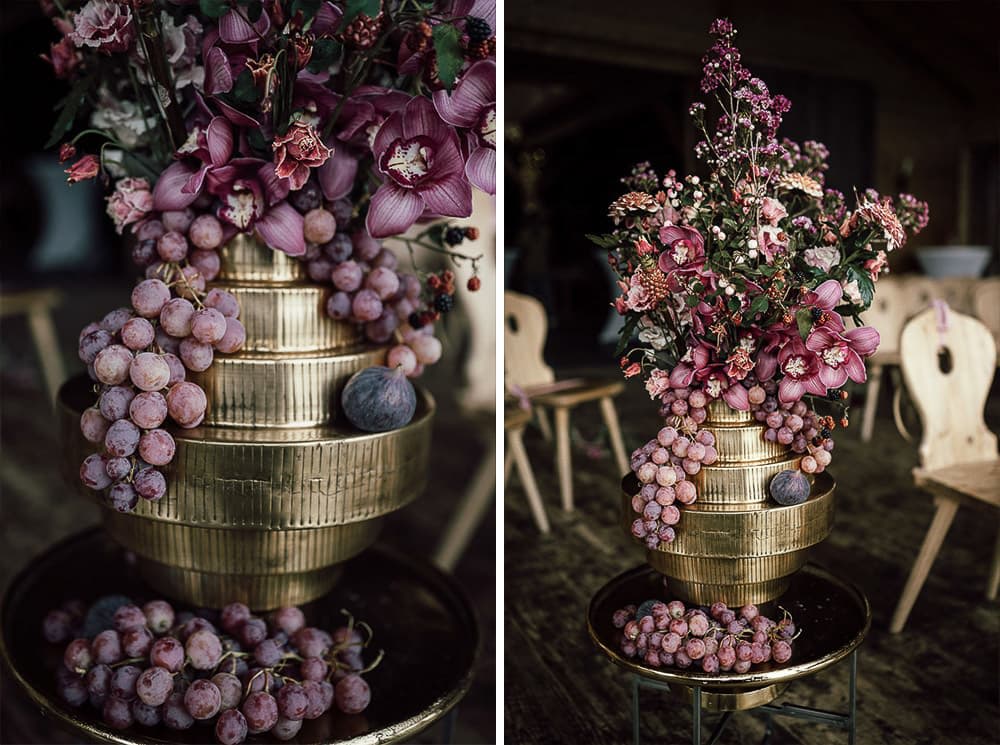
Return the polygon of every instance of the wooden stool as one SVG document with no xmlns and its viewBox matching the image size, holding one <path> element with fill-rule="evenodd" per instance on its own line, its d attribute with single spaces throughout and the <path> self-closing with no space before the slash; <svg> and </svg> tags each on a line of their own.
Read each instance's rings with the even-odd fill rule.
<svg viewBox="0 0 1000 745">
<path fill-rule="evenodd" d="M 60 293 L 52 288 L 15 292 L 5 292 L 0 295 L 0 317 L 26 315 L 34 346 L 42 369 L 42 373 L 50 401 L 54 401 L 59 387 L 64 381 L 66 377 L 65 367 L 59 347 L 58 338 L 51 312 L 63 302 Z"/>
<path fill-rule="evenodd" d="M 580 379 L 556 381 L 554 371 L 544 362 L 543 351 L 547 334 L 547 321 L 544 309 L 540 302 L 528 296 L 508 291 L 505 295 L 505 321 L 504 325 L 506 386 L 531 400 L 539 415 L 539 423 L 547 440 L 551 436 L 544 410 L 551 407 L 555 417 L 556 457 L 563 506 L 566 511 L 573 510 L 573 494 L 570 443 L 570 411 L 581 403 L 598 401 L 604 422 L 608 430 L 617 468 L 621 476 L 628 472 L 629 464 L 613 399 L 625 389 L 621 379 L 603 380 Z"/>
<path fill-rule="evenodd" d="M 923 438 L 919 449 L 921 466 L 913 471 L 915 484 L 933 494 L 936 511 L 892 618 L 890 630 L 894 634 L 902 630 L 960 504 L 1000 506 L 1000 461 L 997 450 L 997 437 L 984 425 L 983 412 L 995 370 L 996 347 L 989 331 L 981 322 L 959 313 L 933 308 L 918 315 L 903 329 L 900 348 L 902 372 L 908 390 L 923 423 Z M 998 538 L 986 594 L 989 599 L 995 599 L 1000 581 L 1000 542 Z M 938 352 L 948 350 L 944 358 Z"/>
<path fill-rule="evenodd" d="M 504 486 L 508 481 L 512 470 L 516 465 L 519 478 L 527 496 L 530 509 L 540 532 L 546 534 L 551 530 L 544 507 L 523 442 L 523 430 L 532 418 L 531 411 L 518 408 L 505 412 L 504 425 L 508 450 L 506 454 L 504 466 Z"/>
</svg>

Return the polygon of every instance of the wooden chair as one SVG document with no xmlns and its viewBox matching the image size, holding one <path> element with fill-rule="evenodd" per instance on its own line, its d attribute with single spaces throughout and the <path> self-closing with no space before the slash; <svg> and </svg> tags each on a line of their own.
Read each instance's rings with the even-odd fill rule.
<svg viewBox="0 0 1000 745">
<path fill-rule="evenodd" d="M 62 304 L 62 295 L 54 289 L 41 289 L 14 292 L 5 292 L 0 295 L 0 317 L 22 315 L 26 316 L 34 345 L 40 364 L 49 399 L 54 402 L 59 388 L 66 379 L 66 372 L 51 312 Z"/>
<path fill-rule="evenodd" d="M 871 441 L 884 369 L 899 364 L 899 339 L 908 311 L 903 280 L 892 277 L 887 277 L 879 282 L 872 304 L 862 317 L 864 323 L 878 329 L 880 336 L 879 350 L 867 360 L 868 371 L 864 406 L 862 415 L 861 440 L 865 442 Z"/>
<path fill-rule="evenodd" d="M 975 316 L 984 323 L 993 335 L 995 341 L 1000 347 L 1000 278 L 990 278 L 976 283 L 973 295 L 973 308 Z"/>
<path fill-rule="evenodd" d="M 536 408 L 544 435 L 548 429 L 545 411 L 550 408 L 555 414 L 556 460 L 563 506 L 566 511 L 573 510 L 573 493 L 570 442 L 570 411 L 581 403 L 598 401 L 604 421 L 609 433 L 617 467 L 622 476 L 628 471 L 628 462 L 613 398 L 624 390 L 624 382 L 620 380 L 594 380 L 580 379 L 556 381 L 553 370 L 544 362 L 543 351 L 547 333 L 547 321 L 544 309 L 540 302 L 526 295 L 508 291 L 505 295 L 504 326 L 506 387 L 515 396 L 526 396 Z"/>
<path fill-rule="evenodd" d="M 923 424 L 923 437 L 919 448 L 920 466 L 913 471 L 916 484 L 933 495 L 936 511 L 891 620 L 890 631 L 894 633 L 901 631 L 960 505 L 986 504 L 1000 509 L 1000 460 L 997 449 L 997 438 L 985 425 L 983 412 L 995 370 L 996 348 L 988 329 L 976 319 L 945 309 L 946 320 L 942 322 L 940 309 L 932 308 L 921 313 L 906 325 L 901 336 L 900 351 L 903 378 Z M 999 539 L 995 550 L 986 595 L 995 600 L 1000 582 L 1000 543 Z"/>
<path fill-rule="evenodd" d="M 525 491 L 533 517 L 540 532 L 546 534 L 551 530 L 539 490 L 523 442 L 523 431 L 532 418 L 530 410 L 517 408 L 505 411 L 504 428 L 506 433 L 507 449 L 504 466 L 504 482 L 505 488 L 515 465 L 517 468 L 518 476 Z"/>
</svg>

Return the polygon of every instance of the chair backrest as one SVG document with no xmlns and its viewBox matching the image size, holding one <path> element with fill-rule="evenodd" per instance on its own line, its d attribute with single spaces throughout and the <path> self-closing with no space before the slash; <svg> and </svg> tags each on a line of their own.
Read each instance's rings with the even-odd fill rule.
<svg viewBox="0 0 1000 745">
<path fill-rule="evenodd" d="M 505 384 L 508 389 L 515 386 L 525 389 L 551 383 L 555 380 L 554 371 L 544 361 L 543 352 L 547 334 L 547 320 L 545 310 L 541 303 L 532 297 L 511 291 L 504 291 L 504 338 Z"/>
<path fill-rule="evenodd" d="M 985 426 L 984 409 L 995 370 L 996 347 L 987 328 L 975 319 L 947 309 L 945 328 L 939 331 L 939 310 L 933 307 L 920 313 L 905 325 L 901 336 L 900 349 L 903 379 L 923 423 L 923 435 L 919 450 L 922 468 L 931 470 L 961 463 L 986 461 L 997 459 L 997 437 Z"/>
<path fill-rule="evenodd" d="M 897 355 L 899 350 L 899 338 L 906 319 L 910 314 L 904 286 L 904 280 L 889 275 L 878 282 L 871 306 L 861 317 L 865 324 L 873 327 L 879 332 L 880 338 L 879 348 L 873 356 L 872 363 L 878 363 L 885 358 Z"/>
<path fill-rule="evenodd" d="M 1000 278 L 991 278 L 976 282 L 976 287 L 974 291 L 973 302 L 975 316 L 984 323 L 993 335 L 996 343 L 1000 345 Z"/>
</svg>

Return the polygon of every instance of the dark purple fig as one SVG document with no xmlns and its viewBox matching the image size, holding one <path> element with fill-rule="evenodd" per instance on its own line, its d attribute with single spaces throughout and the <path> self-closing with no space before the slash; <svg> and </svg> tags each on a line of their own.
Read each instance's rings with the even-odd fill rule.
<svg viewBox="0 0 1000 745">
<path fill-rule="evenodd" d="M 416 391 L 405 375 L 400 365 L 393 369 L 381 366 L 374 366 L 358 372 L 349 379 L 341 396 L 341 406 L 348 420 L 357 428 L 369 432 L 384 432 L 399 428 L 410 422 L 414 415 L 416 407 Z"/>
<path fill-rule="evenodd" d="M 783 470 L 774 476 L 769 485 L 769 492 L 773 500 L 783 506 L 797 505 L 807 500 L 810 494 L 811 486 L 805 474 L 799 470 Z"/>
</svg>

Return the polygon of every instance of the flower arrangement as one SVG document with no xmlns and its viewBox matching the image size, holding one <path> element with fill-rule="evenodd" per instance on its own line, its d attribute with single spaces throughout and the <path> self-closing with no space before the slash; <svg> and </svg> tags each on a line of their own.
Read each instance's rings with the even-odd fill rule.
<svg viewBox="0 0 1000 745">
<path fill-rule="evenodd" d="M 70 184 L 101 177 L 110 189 L 106 208 L 118 231 L 131 239 L 131 257 L 146 276 L 132 295 L 132 307 L 115 310 L 80 334 L 80 355 L 99 387 L 100 401 L 80 422 L 86 438 L 105 449 L 85 461 L 80 476 L 89 487 L 106 490 L 115 509 L 132 510 L 139 496 L 156 500 L 166 491 L 160 468 L 172 460 L 175 443 L 162 426 L 168 417 L 180 427 L 197 427 L 207 410 L 205 394 L 184 372 L 208 370 L 215 354 L 237 352 L 246 340 L 234 295 L 206 285 L 221 273 L 220 247 L 242 233 L 303 262 L 310 280 L 331 288 L 324 311 L 333 319 L 360 325 L 369 341 L 394 344 L 387 352 L 387 363 L 413 377 L 441 357 L 441 344 L 433 335 L 435 321 L 452 309 L 457 278 L 451 269 L 433 274 L 404 272 L 382 239 L 397 237 L 412 253 L 417 246 L 443 254 L 457 267 L 471 268 L 467 289 L 477 290 L 479 257 L 459 252 L 458 246 L 479 233 L 438 220 L 471 215 L 473 187 L 494 194 L 496 157 L 495 2 L 487 0 L 91 0 L 39 0 L 61 36 L 43 57 L 70 87 L 48 143 L 58 149 Z M 429 226 L 403 237 L 415 224 L 434 220 Z"/>
<path fill-rule="evenodd" d="M 831 461 L 834 427 L 848 425 L 846 381 L 865 381 L 864 359 L 875 351 L 880 340 L 876 329 L 861 325 L 859 315 L 870 305 L 878 277 L 888 270 L 887 255 L 928 224 L 928 205 L 905 193 L 894 200 L 869 189 L 855 195 L 853 210 L 844 194 L 823 185 L 829 151 L 821 143 L 778 140 L 777 131 L 791 101 L 772 92 L 742 64 L 732 23 L 718 18 L 709 30 L 715 41 L 703 59 L 701 90 L 710 104 L 696 102 L 688 111 L 702 136 L 694 150 L 708 168 L 708 176 L 680 176 L 671 169 L 662 180 L 645 162 L 621 180 L 628 191 L 612 203 L 608 212 L 615 226 L 611 234 L 588 237 L 605 249 L 623 292 L 614 305 L 625 320 L 617 352 L 625 377 L 641 377 L 668 424 L 649 443 L 633 453 L 631 464 L 643 486 L 632 506 L 639 515 L 631 530 L 651 548 L 674 539 L 681 506 L 696 501 L 696 490 L 689 477 L 717 459 L 712 432 L 699 429 L 710 401 L 720 400 L 768 425 L 763 437 L 801 454 L 801 472 L 821 473 Z M 820 414 L 818 409 L 831 407 L 840 415 Z"/>
</svg>

